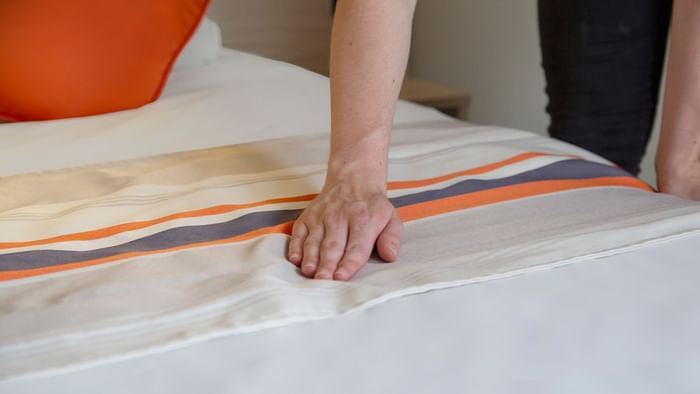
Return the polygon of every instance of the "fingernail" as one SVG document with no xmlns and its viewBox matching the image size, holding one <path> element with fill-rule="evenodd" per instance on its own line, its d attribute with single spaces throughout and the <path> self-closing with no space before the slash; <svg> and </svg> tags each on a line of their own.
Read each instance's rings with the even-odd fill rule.
<svg viewBox="0 0 700 394">
<path fill-rule="evenodd" d="M 397 258 L 398 256 L 398 252 L 396 248 L 392 247 L 389 248 L 393 256 L 393 258 Z"/>
<path fill-rule="evenodd" d="M 335 279 L 345 280 L 348 276 L 348 275 L 347 271 L 341 268 L 342 269 L 338 269 L 335 273 Z"/>
<path fill-rule="evenodd" d="M 316 273 L 316 278 L 323 279 L 325 279 L 331 277 L 331 275 L 329 271 L 327 270 L 322 270 Z"/>
<path fill-rule="evenodd" d="M 315 265 L 313 264 L 307 264 L 302 267 L 302 272 L 306 275 L 311 275 L 314 273 L 315 269 Z"/>
<path fill-rule="evenodd" d="M 294 263 L 297 263 L 299 260 L 300 256 L 296 254 L 292 254 L 289 258 L 290 261 Z"/>
</svg>

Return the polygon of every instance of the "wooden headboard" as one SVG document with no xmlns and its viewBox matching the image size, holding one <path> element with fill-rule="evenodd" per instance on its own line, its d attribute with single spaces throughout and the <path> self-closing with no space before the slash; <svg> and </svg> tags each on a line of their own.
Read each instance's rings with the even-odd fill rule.
<svg viewBox="0 0 700 394">
<path fill-rule="evenodd" d="M 250 52 L 296 64 L 327 76 L 332 16 L 332 0 L 213 0 L 208 13 L 209 17 L 219 24 L 222 30 L 224 46 Z"/>
</svg>

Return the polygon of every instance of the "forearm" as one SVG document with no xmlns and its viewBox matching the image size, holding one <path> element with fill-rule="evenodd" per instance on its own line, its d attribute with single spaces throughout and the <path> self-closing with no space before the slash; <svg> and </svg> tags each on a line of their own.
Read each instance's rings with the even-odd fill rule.
<svg viewBox="0 0 700 394">
<path fill-rule="evenodd" d="M 657 171 L 661 178 L 668 180 L 691 171 L 700 159 L 700 2 L 693 0 L 675 0 L 674 6 L 663 112 L 662 128 L 657 159 Z"/>
<path fill-rule="evenodd" d="M 387 159 L 391 127 L 396 103 L 404 75 L 410 44 L 411 23 L 416 0 L 339 0 L 332 33 L 330 74 L 331 80 L 331 146 L 329 162 L 328 177 L 331 181 L 352 178 L 361 178 L 364 183 L 381 188 L 385 188 Z"/>
</svg>

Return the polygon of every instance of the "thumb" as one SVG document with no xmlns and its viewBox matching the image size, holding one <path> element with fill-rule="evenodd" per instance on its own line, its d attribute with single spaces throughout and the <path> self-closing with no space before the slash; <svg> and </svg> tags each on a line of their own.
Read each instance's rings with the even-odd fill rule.
<svg viewBox="0 0 700 394">
<path fill-rule="evenodd" d="M 395 209 L 393 210 L 392 215 L 386 226 L 379 235 L 376 242 L 377 251 L 379 255 L 385 262 L 394 262 L 398 256 L 401 240 L 403 233 L 403 225 Z"/>
</svg>

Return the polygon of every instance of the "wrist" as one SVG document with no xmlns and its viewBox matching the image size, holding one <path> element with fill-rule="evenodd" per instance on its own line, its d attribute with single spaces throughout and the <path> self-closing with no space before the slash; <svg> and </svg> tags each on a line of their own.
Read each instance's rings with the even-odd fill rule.
<svg viewBox="0 0 700 394">
<path fill-rule="evenodd" d="M 326 185 L 339 184 L 346 184 L 350 185 L 354 188 L 373 189 L 376 191 L 386 192 L 386 185 L 387 171 L 385 159 L 375 160 L 363 157 L 348 159 L 341 157 L 331 157 L 328 163 L 328 167 L 326 177 Z"/>
<path fill-rule="evenodd" d="M 344 183 L 359 188 L 386 191 L 387 169 L 390 130 L 383 127 L 364 127 L 354 123 L 352 128 L 338 124 L 332 126 L 330 154 L 327 169 L 326 184 Z"/>
</svg>

